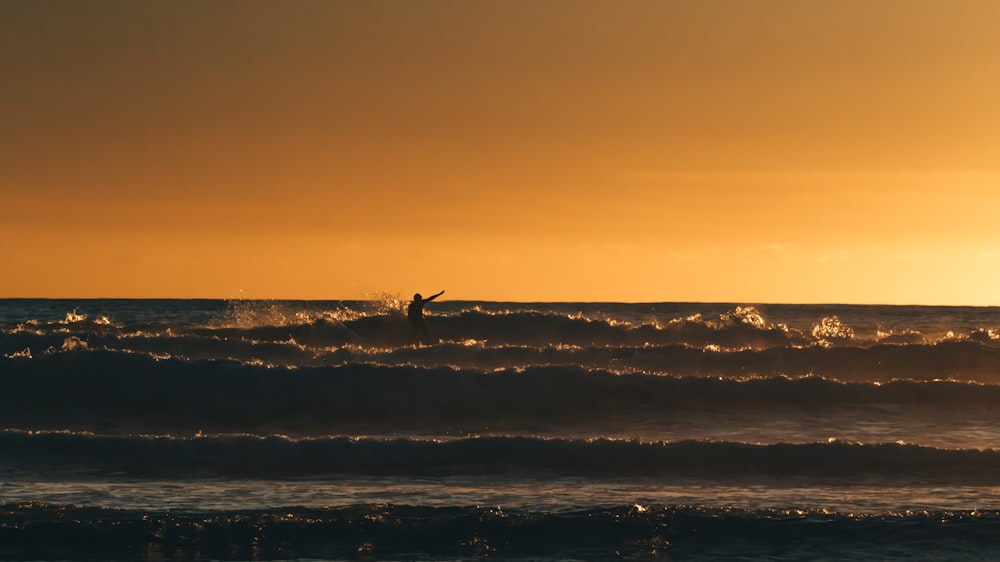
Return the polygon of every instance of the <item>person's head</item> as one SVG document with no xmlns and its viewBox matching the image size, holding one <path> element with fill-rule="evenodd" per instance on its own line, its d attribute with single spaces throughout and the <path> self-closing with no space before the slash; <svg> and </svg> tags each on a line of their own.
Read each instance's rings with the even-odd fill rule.
<svg viewBox="0 0 1000 562">
<path fill-rule="evenodd" d="M 415 301 L 419 301 L 423 300 L 422 297 L 423 296 L 419 293 L 415 293 L 413 299 Z"/>
</svg>

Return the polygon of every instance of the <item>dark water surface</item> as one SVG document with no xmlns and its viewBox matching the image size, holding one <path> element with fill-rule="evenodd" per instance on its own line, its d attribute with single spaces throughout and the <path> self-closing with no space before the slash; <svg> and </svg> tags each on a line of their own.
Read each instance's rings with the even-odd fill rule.
<svg viewBox="0 0 1000 562">
<path fill-rule="evenodd" d="M 26 300 L 0 300 L 0 560 L 476 559 L 553 560 L 580 559 L 990 559 L 1000 552 L 1000 308 L 803 305 L 433 302 L 426 308 L 432 345 L 411 345 L 402 301 Z"/>
</svg>

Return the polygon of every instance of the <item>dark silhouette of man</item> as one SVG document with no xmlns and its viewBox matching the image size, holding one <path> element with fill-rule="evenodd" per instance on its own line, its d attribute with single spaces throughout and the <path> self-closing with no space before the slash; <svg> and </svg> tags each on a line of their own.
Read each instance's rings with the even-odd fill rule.
<svg viewBox="0 0 1000 562">
<path fill-rule="evenodd" d="M 431 296 L 425 299 L 418 293 L 414 295 L 413 300 L 409 305 L 407 316 L 411 326 L 411 331 L 410 338 L 411 344 L 419 335 L 421 343 L 426 343 L 429 338 L 429 333 L 423 315 L 423 308 L 425 304 L 435 299 L 445 292 L 443 290 L 438 293 Z"/>
</svg>

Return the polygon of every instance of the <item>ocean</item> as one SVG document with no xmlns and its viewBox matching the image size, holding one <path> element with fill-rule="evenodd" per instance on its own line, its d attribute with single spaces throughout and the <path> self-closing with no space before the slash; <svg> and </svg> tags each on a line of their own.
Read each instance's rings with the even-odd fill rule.
<svg viewBox="0 0 1000 562">
<path fill-rule="evenodd" d="M 0 300 L 0 560 L 857 560 L 890 559 L 976 560 L 1000 558 L 1000 308 L 696 303 L 534 303 L 433 301 L 425 311 L 432 344 L 410 344 L 405 299 L 388 297 L 370 301 L 132 300 Z"/>
</svg>

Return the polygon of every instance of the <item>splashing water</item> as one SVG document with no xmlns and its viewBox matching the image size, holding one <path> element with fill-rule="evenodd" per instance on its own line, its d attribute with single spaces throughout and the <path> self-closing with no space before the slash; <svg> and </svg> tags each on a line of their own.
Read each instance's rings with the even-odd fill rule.
<svg viewBox="0 0 1000 562">
<path fill-rule="evenodd" d="M 79 313 L 75 307 L 71 312 L 66 313 L 65 319 L 60 323 L 68 324 L 86 321 L 88 315 Z"/>
<path fill-rule="evenodd" d="M 823 318 L 813 326 L 812 335 L 818 339 L 831 340 L 829 339 L 849 340 L 854 338 L 855 334 L 853 329 L 843 324 L 837 316 L 831 316 Z"/>
</svg>

